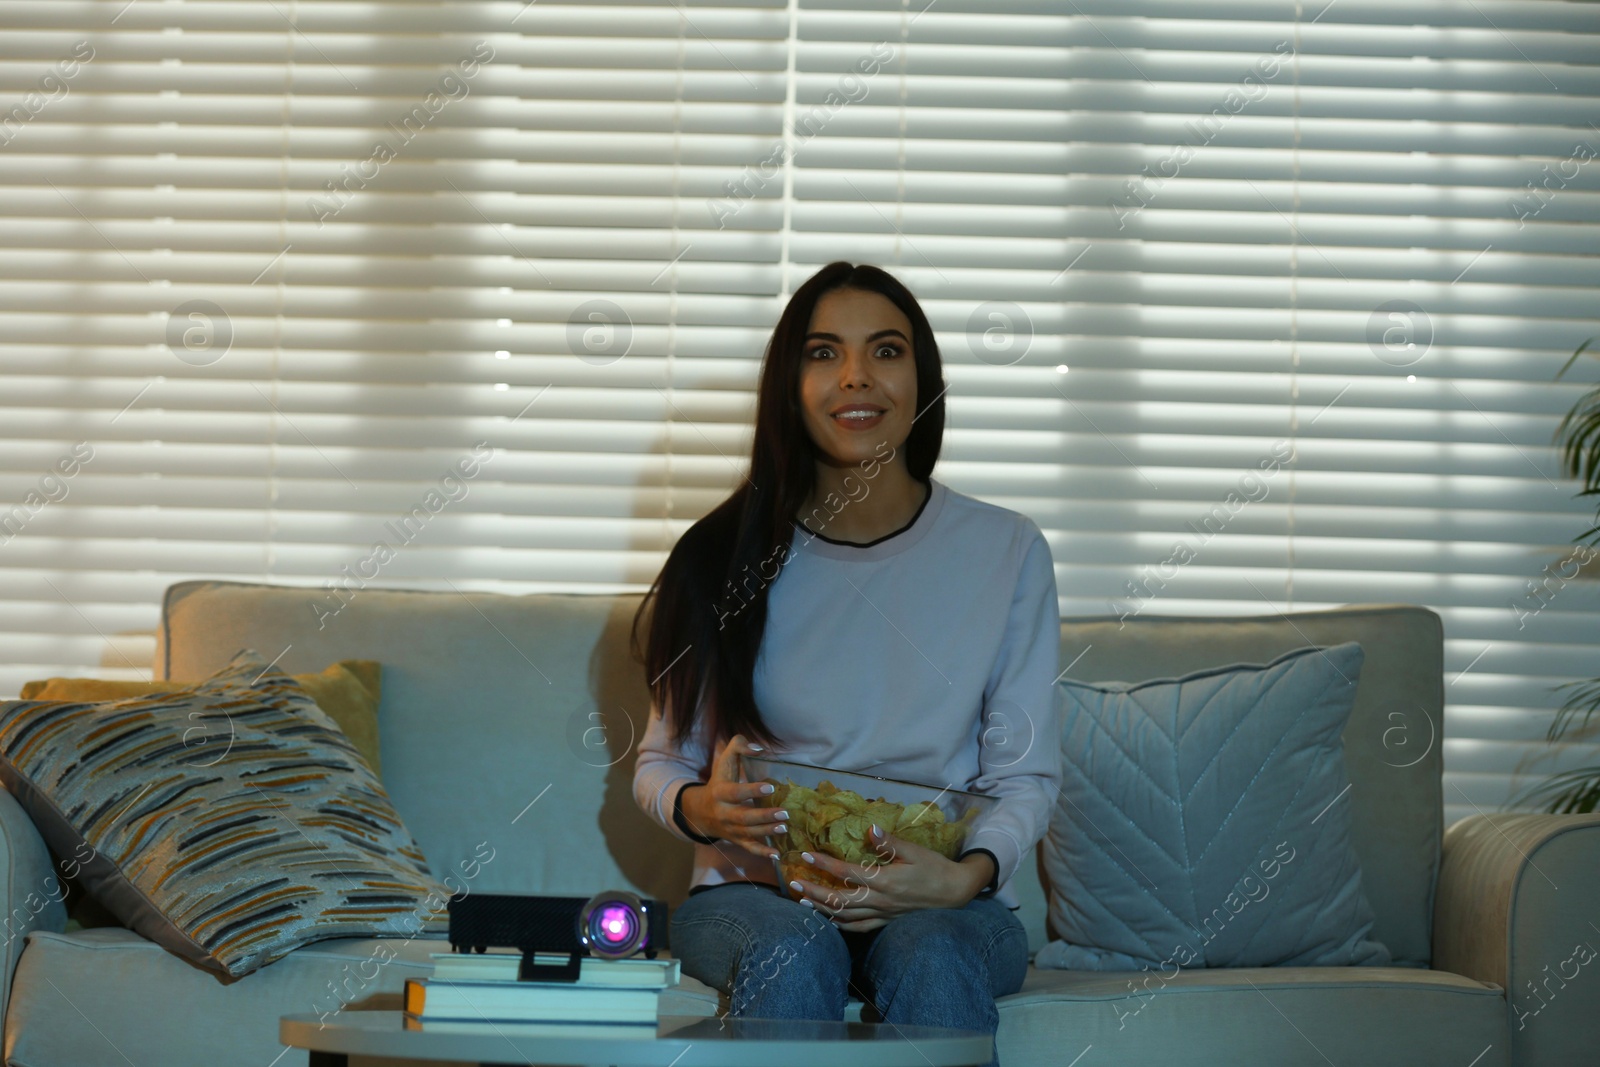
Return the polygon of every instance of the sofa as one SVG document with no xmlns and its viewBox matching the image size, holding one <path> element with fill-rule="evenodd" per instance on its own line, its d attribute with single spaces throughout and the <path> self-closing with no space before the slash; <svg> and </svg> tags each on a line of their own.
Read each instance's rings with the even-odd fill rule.
<svg viewBox="0 0 1600 1067">
<path fill-rule="evenodd" d="M 1496 813 L 1474 815 L 1445 831 L 1442 822 L 1443 635 L 1438 615 L 1415 605 L 1359 605 L 1244 618 L 1104 617 L 1063 619 L 1060 662 L 1077 678 L 1143 680 L 1230 662 L 1263 662 L 1288 649 L 1357 639 L 1367 653 L 1345 739 L 1355 846 L 1376 920 L 1372 935 L 1389 946 L 1395 965 L 1381 968 L 1260 968 L 1117 974 L 1030 969 L 1021 991 L 999 1000 L 998 1057 L 1008 1067 L 1114 1064 L 1561 1065 L 1594 1062 L 1600 1027 L 1600 964 L 1589 965 L 1600 936 L 1600 817 Z M 383 783 L 438 876 L 452 871 L 468 891 L 583 895 L 623 887 L 675 906 L 685 898 L 692 850 L 641 813 L 631 791 L 634 756 L 650 704 L 641 668 L 628 649 L 638 595 L 502 594 L 348 589 L 333 615 L 325 589 L 192 580 L 168 589 L 157 636 L 156 678 L 200 679 L 249 646 L 289 671 L 315 671 L 338 659 L 377 659 L 384 664 L 379 719 Z M 246 977 L 226 983 L 117 925 L 67 931 L 63 907 L 37 890 L 51 879 L 54 859 L 13 797 L 0 793 L 0 885 L 11 917 L 0 990 L 6 1064 L 52 1067 L 306 1064 L 307 1054 L 278 1044 L 278 1016 L 395 1007 L 405 978 L 424 976 L 439 939 L 340 939 L 312 943 Z M 1050 937 L 1039 863 L 1018 872 L 1020 913 L 1034 952 Z M 689 977 L 663 997 L 663 1012 L 716 1015 L 725 998 Z M 862 1003 L 852 999 L 846 1018 L 861 1019 Z"/>
</svg>

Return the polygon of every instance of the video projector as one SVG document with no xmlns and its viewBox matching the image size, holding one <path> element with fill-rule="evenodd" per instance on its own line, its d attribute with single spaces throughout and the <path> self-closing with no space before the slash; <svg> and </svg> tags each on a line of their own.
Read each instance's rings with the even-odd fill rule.
<svg viewBox="0 0 1600 1067">
<path fill-rule="evenodd" d="M 640 954 L 654 960 L 659 950 L 667 947 L 668 909 L 664 903 L 622 890 L 607 890 L 587 898 L 473 893 L 448 900 L 448 939 L 453 952 L 485 952 L 489 947 L 517 949 L 523 953 L 518 976 L 521 981 L 577 981 L 582 956 L 589 954 L 614 959 Z M 564 963 L 539 962 L 535 954 L 568 956 Z"/>
</svg>

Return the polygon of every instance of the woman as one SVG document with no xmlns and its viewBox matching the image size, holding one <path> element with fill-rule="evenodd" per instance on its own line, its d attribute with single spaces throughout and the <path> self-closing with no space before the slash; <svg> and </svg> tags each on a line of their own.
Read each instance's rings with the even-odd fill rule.
<svg viewBox="0 0 1600 1067">
<path fill-rule="evenodd" d="M 1058 667 L 1059 613 L 1051 554 L 1036 524 L 1018 513 L 956 493 L 931 477 L 944 427 L 942 364 L 930 325 L 910 291 L 881 269 L 835 261 L 797 290 L 774 329 L 762 369 L 750 474 L 729 498 L 682 534 L 641 608 L 634 630 L 654 601 L 643 659 L 653 696 L 649 725 L 639 744 L 633 792 L 640 807 L 677 836 L 696 843 L 691 895 L 672 915 L 669 940 L 684 972 L 726 993 L 734 1016 L 839 1020 L 852 990 L 866 1002 L 865 1019 L 997 1031 L 996 997 L 1018 991 L 1028 965 L 1027 940 L 1008 881 L 1044 834 L 1060 778 L 1053 683 Z M 991 794 L 1001 799 L 975 823 L 957 860 L 873 829 L 869 842 L 885 863 L 855 866 L 817 852 L 805 861 L 850 887 L 840 891 L 803 877 L 781 887 L 766 835 L 783 832 L 786 812 L 754 805 L 764 786 L 739 781 L 738 755 L 746 752 Z"/>
</svg>

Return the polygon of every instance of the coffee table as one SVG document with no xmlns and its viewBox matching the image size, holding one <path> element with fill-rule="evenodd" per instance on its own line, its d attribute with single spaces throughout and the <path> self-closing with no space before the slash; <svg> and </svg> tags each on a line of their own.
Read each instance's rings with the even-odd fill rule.
<svg viewBox="0 0 1600 1067">
<path fill-rule="evenodd" d="M 344 1011 L 328 1019 L 313 1013 L 282 1016 L 279 1037 L 283 1045 L 310 1050 L 310 1067 L 345 1067 L 349 1055 L 521 1065 L 566 1065 L 570 1067 L 876 1067 L 969 1067 L 990 1061 L 994 1040 L 987 1034 L 967 1030 L 874 1023 L 661 1015 L 656 1024 L 546 1023 L 417 1020 L 400 1011 Z"/>
</svg>

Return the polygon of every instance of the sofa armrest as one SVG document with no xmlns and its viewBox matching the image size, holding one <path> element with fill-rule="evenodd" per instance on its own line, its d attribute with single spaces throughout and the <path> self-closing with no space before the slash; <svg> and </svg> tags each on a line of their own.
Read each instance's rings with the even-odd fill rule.
<svg viewBox="0 0 1600 1067">
<path fill-rule="evenodd" d="M 1600 840 L 1600 814 L 1574 815 L 1498 813 L 1473 815 L 1452 825 L 1445 835 L 1435 911 L 1432 966 L 1506 988 L 1511 1061 L 1521 1067 L 1578 1063 L 1593 1055 L 1594 1019 L 1600 1015 Z"/>
<path fill-rule="evenodd" d="M 0 904 L 4 909 L 4 918 L 0 922 L 0 939 L 3 943 L 3 954 L 0 958 L 0 1020 L 4 1017 L 8 1005 L 11 984 L 27 934 L 37 928 L 61 933 L 65 926 L 65 883 L 56 875 L 48 848 L 30 818 L 10 793 L 0 788 Z"/>
</svg>

